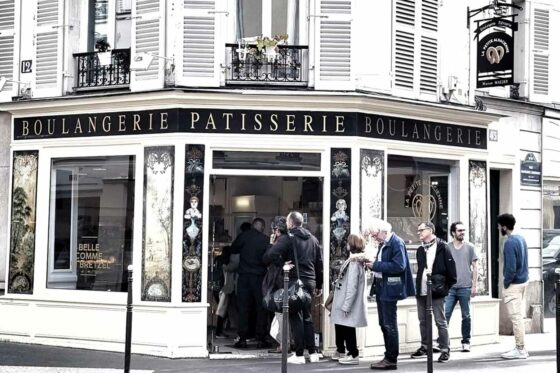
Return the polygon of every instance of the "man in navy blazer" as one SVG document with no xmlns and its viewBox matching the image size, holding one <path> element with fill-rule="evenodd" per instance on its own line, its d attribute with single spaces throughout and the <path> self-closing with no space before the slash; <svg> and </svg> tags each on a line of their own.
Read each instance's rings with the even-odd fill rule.
<svg viewBox="0 0 560 373">
<path fill-rule="evenodd" d="M 397 358 L 399 354 L 399 340 L 397 318 L 397 301 L 415 295 L 415 289 L 409 260 L 404 241 L 393 232 L 390 224 L 384 220 L 376 219 L 368 225 L 364 234 L 376 240 L 379 248 L 374 260 L 366 265 L 374 272 L 374 280 L 370 294 L 375 294 L 377 305 L 379 324 L 383 333 L 385 347 L 386 349 L 384 357 L 381 361 L 371 364 L 370 368 L 376 370 L 397 370 Z"/>
</svg>

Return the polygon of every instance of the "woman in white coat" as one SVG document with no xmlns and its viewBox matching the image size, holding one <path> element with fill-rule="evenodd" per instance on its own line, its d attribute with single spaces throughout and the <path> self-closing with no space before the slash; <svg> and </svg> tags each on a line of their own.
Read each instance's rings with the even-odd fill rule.
<svg viewBox="0 0 560 373">
<path fill-rule="evenodd" d="M 334 294 L 332 306 L 331 320 L 335 325 L 335 335 L 337 350 L 333 356 L 333 360 L 338 360 L 340 364 L 359 364 L 359 354 L 356 337 L 356 328 L 367 326 L 366 310 L 366 306 L 364 298 L 365 278 L 365 273 L 364 264 L 367 260 L 364 253 L 365 241 L 360 235 L 350 234 L 347 241 L 347 249 L 350 253 L 349 257 L 343 264 L 334 286 Z"/>
</svg>

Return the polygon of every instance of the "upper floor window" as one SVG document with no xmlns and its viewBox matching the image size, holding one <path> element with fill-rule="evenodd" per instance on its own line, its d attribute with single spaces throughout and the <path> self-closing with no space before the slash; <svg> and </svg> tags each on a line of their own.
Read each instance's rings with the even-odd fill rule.
<svg viewBox="0 0 560 373">
<path fill-rule="evenodd" d="M 258 36 L 264 36 L 273 37 L 276 35 L 288 35 L 287 44 L 294 45 L 299 45 L 306 44 L 305 39 L 305 30 L 302 30 L 301 21 L 306 19 L 302 15 L 305 11 L 305 5 L 303 1 L 297 0 L 236 0 L 236 42 L 244 40 L 250 41 Z"/>
<path fill-rule="evenodd" d="M 93 51 L 98 49 L 98 42 L 101 41 L 107 42 L 111 49 L 121 49 L 130 48 L 131 44 L 131 12 L 132 0 L 89 0 L 88 5 L 88 51 Z"/>
</svg>

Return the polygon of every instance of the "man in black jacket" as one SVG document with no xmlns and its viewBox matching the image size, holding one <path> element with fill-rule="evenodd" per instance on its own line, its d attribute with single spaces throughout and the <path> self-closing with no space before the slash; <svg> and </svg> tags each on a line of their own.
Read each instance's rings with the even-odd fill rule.
<svg viewBox="0 0 560 373">
<path fill-rule="evenodd" d="M 255 331 L 258 342 L 257 348 L 266 348 L 271 346 L 265 339 L 267 332 L 268 313 L 262 306 L 262 292 L 261 287 L 266 270 L 263 260 L 263 256 L 269 245 L 269 239 L 263 232 L 266 224 L 262 218 L 254 218 L 251 229 L 240 234 L 234 241 L 231 246 L 231 252 L 239 255 L 240 260 L 238 270 L 239 275 L 237 286 L 237 293 L 239 308 L 239 322 L 238 328 L 239 340 L 233 345 L 237 348 L 246 348 L 249 329 L 249 317 L 252 313 L 256 315 L 256 322 Z"/>
<path fill-rule="evenodd" d="M 422 343 L 421 347 L 410 356 L 413 358 L 426 357 L 428 340 L 426 330 L 427 327 L 426 322 L 427 274 L 431 273 L 432 277 L 432 299 L 433 313 L 436 325 L 438 329 L 438 342 L 441 353 L 438 360 L 441 364 L 449 360 L 449 342 L 448 327 L 444 312 L 444 305 L 445 297 L 452 286 L 456 283 L 457 279 L 455 263 L 449 247 L 446 243 L 435 236 L 435 226 L 430 222 L 420 223 L 417 232 L 422 244 L 417 250 L 416 256 L 418 267 L 416 282 L 417 311 L 419 320 Z"/>
<path fill-rule="evenodd" d="M 323 270 L 322 249 L 317 239 L 306 229 L 302 227 L 303 217 L 301 213 L 294 211 L 288 214 L 287 219 L 289 234 L 280 236 L 274 245 L 267 253 L 264 258 L 265 262 L 273 260 L 277 255 L 281 256 L 284 262 L 290 262 L 295 265 L 294 250 L 296 253 L 300 279 L 303 283 L 305 290 L 312 295 L 318 296 L 322 295 Z M 315 350 L 314 333 L 311 311 L 311 305 L 295 314 L 291 313 L 289 319 L 295 345 L 296 353 L 288 359 L 288 363 L 297 364 L 304 364 L 305 360 L 303 355 L 305 347 L 309 350 L 310 362 L 319 362 L 319 357 Z M 294 267 L 290 272 L 290 287 L 297 279 L 297 272 Z"/>
</svg>

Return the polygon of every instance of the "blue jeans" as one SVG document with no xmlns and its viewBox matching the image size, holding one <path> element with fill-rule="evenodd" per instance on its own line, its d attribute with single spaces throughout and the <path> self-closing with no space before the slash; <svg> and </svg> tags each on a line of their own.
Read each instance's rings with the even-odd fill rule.
<svg viewBox="0 0 560 373">
<path fill-rule="evenodd" d="M 377 307 L 379 323 L 383 334 L 385 349 L 385 359 L 393 363 L 397 363 L 397 358 L 399 354 L 399 335 L 397 321 L 397 301 L 383 301 L 379 300 L 380 288 L 381 287 L 380 282 L 376 282 L 376 289 Z"/>
<path fill-rule="evenodd" d="M 461 310 L 462 318 L 462 339 L 461 343 L 466 343 L 470 344 L 471 332 L 470 302 L 471 297 L 471 288 L 451 288 L 446 298 L 445 303 L 445 316 L 449 324 L 451 316 L 457 302 L 459 302 Z"/>
</svg>

